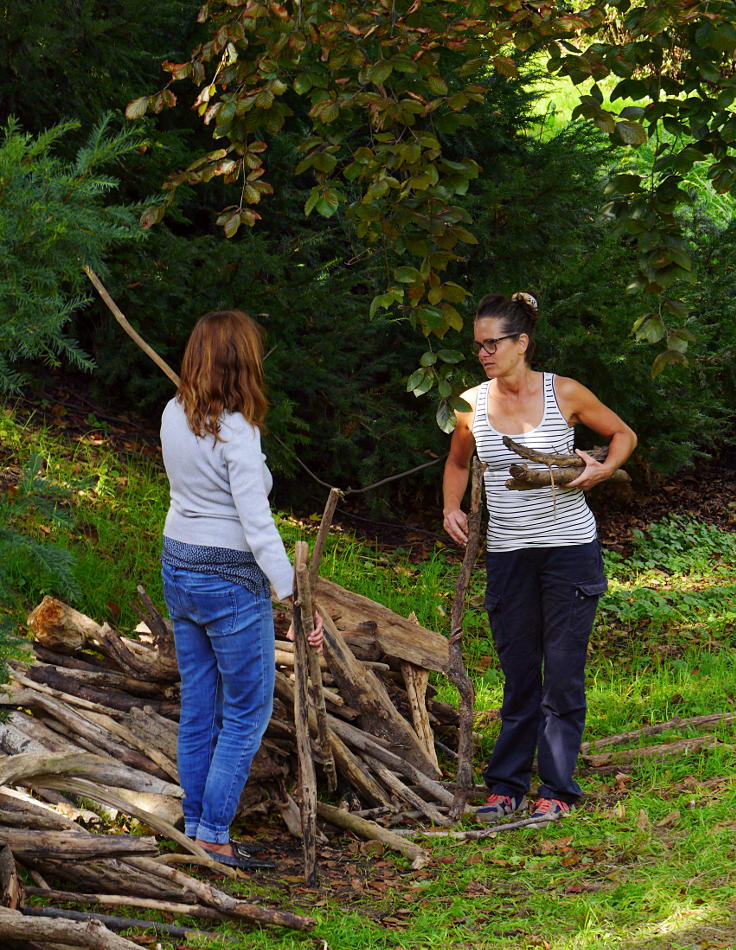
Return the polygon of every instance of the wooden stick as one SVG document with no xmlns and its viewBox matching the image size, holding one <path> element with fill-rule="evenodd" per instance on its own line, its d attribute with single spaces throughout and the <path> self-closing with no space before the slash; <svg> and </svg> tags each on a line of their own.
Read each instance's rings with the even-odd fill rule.
<svg viewBox="0 0 736 950">
<path fill-rule="evenodd" d="M 523 466 L 512 465 L 509 470 L 513 476 L 505 481 L 505 487 L 514 490 L 532 490 L 545 487 L 564 487 L 580 475 L 580 471 L 570 468 L 555 470 L 553 474 L 549 469 L 527 469 Z M 606 481 L 618 483 L 629 483 L 631 478 L 623 469 L 616 469 Z"/>
<path fill-rule="evenodd" d="M 63 669 L 55 665 L 42 662 L 36 662 L 26 670 L 27 677 L 35 682 L 42 683 L 57 690 L 78 695 L 79 687 L 90 686 L 102 689 L 118 689 L 140 697 L 157 699 L 162 697 L 165 687 L 161 684 L 132 679 L 119 672 L 97 670 Z"/>
<path fill-rule="evenodd" d="M 337 503 L 342 494 L 340 490 L 334 487 L 330 489 L 327 501 L 325 505 L 312 554 L 309 575 L 310 585 L 313 590 L 315 589 L 322 555 L 326 539 L 329 532 Z"/>
<path fill-rule="evenodd" d="M 717 713 L 683 719 L 676 717 L 670 720 L 635 730 L 589 741 L 581 745 L 581 754 L 592 752 L 610 746 L 624 745 L 636 741 L 640 738 L 657 735 L 665 731 L 686 729 L 691 727 L 695 728 L 708 729 L 736 722 L 736 712 L 734 713 Z"/>
<path fill-rule="evenodd" d="M 641 759 L 682 753 L 686 754 L 697 749 L 713 747 L 719 743 L 715 736 L 701 736 L 689 739 L 683 739 L 673 743 L 669 743 L 628 750 L 613 750 L 608 752 L 584 754 L 581 758 L 592 768 L 623 764 L 631 764 Z"/>
<path fill-rule="evenodd" d="M 363 799 L 378 805 L 389 807 L 390 803 L 383 790 L 375 780 L 371 774 L 330 726 L 329 735 L 332 751 L 338 767 L 346 779 Z M 292 683 L 284 676 L 277 671 L 276 676 L 276 691 L 286 702 L 293 703 L 294 699 L 294 691 Z M 309 715 L 310 727 L 316 732 L 316 717 L 313 709 L 309 709 Z M 331 718 L 328 713 L 328 726 Z"/>
<path fill-rule="evenodd" d="M 169 378 L 178 388 L 180 380 L 178 376 L 171 368 L 142 338 L 129 323 L 96 274 L 89 266 L 84 265 L 83 270 L 119 324 L 130 337 Z"/>
<path fill-rule="evenodd" d="M 361 751 L 373 756 L 386 764 L 395 772 L 410 778 L 415 785 L 423 789 L 436 801 L 449 806 L 453 801 L 453 795 L 438 782 L 430 778 L 420 770 L 382 744 L 379 740 L 349 723 L 332 716 L 328 715 L 328 721 L 332 730 L 336 733 L 346 742 L 350 743 Z"/>
<path fill-rule="evenodd" d="M 65 858 L 72 860 L 81 860 L 100 857 L 104 858 L 135 854 L 157 854 L 157 847 L 155 838 L 148 836 L 113 834 L 108 835 L 87 833 L 79 830 L 21 829 L 4 826 L 0 828 L 0 842 L 9 846 L 14 854 L 21 859 L 35 856 L 42 857 L 47 853 L 64 854 Z"/>
<path fill-rule="evenodd" d="M 502 441 L 504 446 L 523 458 L 549 466 L 563 467 L 574 467 L 583 468 L 585 464 L 584 460 L 576 454 L 566 455 L 539 452 L 516 442 L 508 436 L 503 436 Z M 595 447 L 587 453 L 598 461 L 604 461 L 608 453 L 608 446 Z"/>
<path fill-rule="evenodd" d="M 150 760 L 154 763 L 175 782 L 179 782 L 177 766 L 152 744 L 150 738 L 147 743 L 132 731 L 119 723 L 110 716 L 93 712 L 88 710 L 85 715 L 113 734 L 124 740 L 130 746 L 144 752 Z"/>
<path fill-rule="evenodd" d="M 183 793 L 179 786 L 158 779 L 146 773 L 141 773 L 120 764 L 110 758 L 94 754 L 82 754 L 78 753 L 46 754 L 24 753 L 0 759 L 0 785 L 25 783 L 28 779 L 37 779 L 39 775 L 46 778 L 52 775 L 65 774 L 81 775 L 136 791 L 178 797 L 182 797 Z"/>
<path fill-rule="evenodd" d="M 337 775 L 328 732 L 326 706 L 320 666 L 320 658 L 316 652 L 308 643 L 308 638 L 314 629 L 314 611 L 312 601 L 310 576 L 305 562 L 296 569 L 297 590 L 302 609 L 302 621 L 307 649 L 307 657 L 311 687 L 311 694 L 316 715 L 317 739 L 322 755 L 322 764 L 327 778 L 328 790 L 333 793 L 337 787 Z"/>
<path fill-rule="evenodd" d="M 308 587 L 306 562 L 308 551 L 307 542 L 296 541 L 294 557 L 296 577 L 296 586 L 293 611 L 295 658 L 294 718 L 296 730 L 300 794 L 299 798 L 302 832 L 305 883 L 310 887 L 316 883 L 317 874 L 316 861 L 316 838 L 317 798 L 316 777 L 312 755 L 309 729 L 308 672 L 309 667 L 308 654 L 311 649 L 307 641 L 307 625 L 313 621 L 312 613 L 301 599 L 300 578 L 304 588 Z"/>
<path fill-rule="evenodd" d="M 435 805 L 426 801 L 410 789 L 392 772 L 379 760 L 367 754 L 364 759 L 371 767 L 374 773 L 392 791 L 400 798 L 414 807 L 427 817 L 436 825 L 444 826 L 450 824 L 451 820 L 441 813 Z"/>
<path fill-rule="evenodd" d="M 68 902 L 82 904 L 98 904 L 102 906 L 128 906 L 160 911 L 178 916 L 197 916 L 210 919 L 224 919 L 226 915 L 212 908 L 196 904 L 167 901 L 127 894 L 123 895 L 79 893 L 40 887 L 24 886 L 25 896 L 41 896 L 50 901 Z"/>
<path fill-rule="evenodd" d="M 439 771 L 439 765 L 435 747 L 435 739 L 429 719 L 426 701 L 426 692 L 430 672 L 405 661 L 401 661 L 400 667 L 402 676 L 407 693 L 407 697 L 415 731 L 426 753 Z"/>
<path fill-rule="evenodd" d="M 206 938 L 218 941 L 235 942 L 240 940 L 238 936 L 222 934 L 153 921 L 133 918 L 126 918 L 85 911 L 64 910 L 53 907 L 41 907 L 26 905 L 21 909 L 24 916 L 79 921 L 93 920 L 98 921 L 112 931 L 132 929 L 152 930 L 159 934 L 175 937 L 183 938 L 187 941 Z M 185 910 L 179 913 L 195 916 Z M 73 896 L 66 899 L 74 901 L 77 897 Z"/>
<path fill-rule="evenodd" d="M 476 840 L 493 837 L 500 832 L 527 827 L 539 827 L 551 823 L 549 820 L 528 818 L 512 822 L 497 824 L 482 830 L 456 831 L 424 831 L 420 829 L 392 829 L 395 835 L 407 838 L 413 837 L 448 838 L 456 840 Z"/>
<path fill-rule="evenodd" d="M 343 695 L 352 707 L 360 711 L 362 724 L 369 727 L 372 733 L 384 740 L 404 758 L 427 775 L 438 778 L 440 774 L 438 769 L 426 754 L 415 732 L 396 708 L 385 686 L 374 672 L 359 664 L 340 631 L 325 609 L 318 607 L 324 625 L 327 660 Z"/>
<path fill-rule="evenodd" d="M 453 803 L 450 808 L 450 815 L 456 819 L 462 815 L 473 784 L 472 764 L 473 752 L 473 732 L 474 689 L 465 669 L 462 646 L 464 600 L 472 572 L 478 557 L 482 518 L 482 492 L 483 476 L 486 466 L 474 456 L 472 464 L 471 501 L 468 521 L 468 537 L 462 566 L 451 613 L 451 630 L 447 676 L 460 692 L 458 739 L 458 754 L 457 785 Z"/>
<path fill-rule="evenodd" d="M 412 869 L 416 870 L 426 866 L 430 859 L 428 852 L 396 835 L 392 832 L 373 822 L 360 818 L 349 812 L 323 803 L 318 803 L 318 815 L 332 824 L 370 840 L 378 840 L 404 855 L 412 861 Z"/>
<path fill-rule="evenodd" d="M 271 910 L 261 906 L 240 901 L 226 893 L 174 869 L 145 858 L 130 858 L 125 863 L 177 884 L 194 895 L 206 904 L 233 917 L 244 917 L 262 923 L 287 927 L 302 931 L 312 930 L 316 923 L 314 919 L 285 912 Z M 226 870 L 225 866 L 218 865 L 219 870 Z"/>
<path fill-rule="evenodd" d="M 36 775 L 31 779 L 25 778 L 23 783 L 32 788 L 49 788 L 74 793 L 120 810 L 137 818 L 155 831 L 178 844 L 186 851 L 208 862 L 208 866 L 230 876 L 236 876 L 231 868 L 214 861 L 201 847 L 164 819 L 120 796 L 114 790 L 77 777 L 64 775 L 58 776 Z"/>
<path fill-rule="evenodd" d="M 323 757 L 323 767 L 325 771 L 329 791 L 334 792 L 337 787 L 337 775 L 329 738 L 326 717 L 325 699 L 322 680 L 322 659 L 311 648 L 308 652 L 309 667 L 312 695 L 317 718 L 317 734 Z M 342 493 L 334 487 L 330 490 L 320 523 L 310 563 L 308 578 L 297 574 L 297 582 L 307 615 L 306 622 L 306 631 L 308 636 L 313 619 L 312 591 L 316 586 L 320 563 L 326 539 L 330 529 L 337 502 Z"/>
<path fill-rule="evenodd" d="M 3 844 L 0 848 L 0 906 L 16 909 L 22 901 L 24 889 L 20 881 L 14 856 L 8 844 Z"/>
</svg>

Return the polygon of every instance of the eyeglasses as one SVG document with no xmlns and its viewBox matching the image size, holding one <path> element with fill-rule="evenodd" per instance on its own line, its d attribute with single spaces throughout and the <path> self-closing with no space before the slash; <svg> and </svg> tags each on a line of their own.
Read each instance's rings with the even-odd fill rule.
<svg viewBox="0 0 736 950">
<path fill-rule="evenodd" d="M 473 355 L 478 356 L 482 348 L 489 355 L 494 355 L 497 349 L 498 343 L 506 339 L 519 337 L 519 334 L 509 334 L 496 338 L 488 339 L 480 342 L 478 341 L 473 341 L 471 347 Z"/>
</svg>

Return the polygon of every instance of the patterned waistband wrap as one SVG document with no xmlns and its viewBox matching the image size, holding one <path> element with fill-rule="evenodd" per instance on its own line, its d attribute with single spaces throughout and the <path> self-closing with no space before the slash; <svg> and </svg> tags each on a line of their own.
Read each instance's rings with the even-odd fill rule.
<svg viewBox="0 0 736 950">
<path fill-rule="evenodd" d="M 269 582 L 251 552 L 208 546 L 192 545 L 163 536 L 162 562 L 169 566 L 201 573 L 214 574 L 233 583 L 243 586 L 254 595 L 268 596 L 270 589 Z"/>
</svg>

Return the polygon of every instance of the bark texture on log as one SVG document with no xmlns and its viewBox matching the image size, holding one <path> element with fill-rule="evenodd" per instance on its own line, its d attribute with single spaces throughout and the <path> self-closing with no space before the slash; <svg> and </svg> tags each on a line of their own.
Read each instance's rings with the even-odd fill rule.
<svg viewBox="0 0 736 950">
<path fill-rule="evenodd" d="M 503 436 L 502 441 L 504 446 L 523 458 L 548 466 L 554 466 L 562 468 L 569 467 L 582 469 L 586 466 L 584 460 L 576 454 L 566 455 L 550 453 L 543 453 L 516 442 L 510 436 Z M 600 462 L 604 461 L 608 454 L 608 446 L 594 447 L 586 452 L 592 457 Z"/>
<path fill-rule="evenodd" d="M 425 753 L 436 768 L 438 775 L 440 771 L 435 745 L 435 739 L 430 722 L 426 699 L 429 676 L 429 672 L 403 660 L 400 667 L 407 694 L 413 725 L 419 741 Z"/>
<path fill-rule="evenodd" d="M 6 843 L 0 847 L 0 906 L 10 909 L 17 909 L 23 899 L 23 888 L 20 882 L 12 852 Z"/>
<path fill-rule="evenodd" d="M 44 941 L 43 945 L 62 944 L 74 947 L 84 947 L 93 950 L 140 950 L 139 945 L 115 934 L 98 921 L 92 920 L 85 922 L 27 917 L 17 911 L 0 908 L 0 946 L 3 941 L 23 940 Z"/>
<path fill-rule="evenodd" d="M 360 665 L 326 610 L 320 604 L 319 611 L 323 619 L 325 638 L 325 650 L 328 662 L 342 693 L 354 707 L 360 710 L 362 723 L 370 732 L 386 740 L 409 762 L 429 776 L 439 777 L 437 766 L 427 756 L 413 730 L 396 709 L 385 687 L 374 672 Z"/>
<path fill-rule="evenodd" d="M 376 641 L 384 654 L 413 663 L 414 665 L 439 672 L 445 672 L 448 655 L 448 643 L 446 638 L 440 634 L 404 618 L 389 609 L 362 596 L 348 591 L 332 582 L 319 577 L 314 597 L 316 601 L 323 606 L 341 633 L 358 628 L 369 616 L 376 624 Z"/>
<path fill-rule="evenodd" d="M 529 469 L 524 465 L 513 465 L 508 469 L 512 477 L 506 480 L 505 485 L 508 489 L 521 490 L 530 490 L 547 487 L 558 487 L 563 488 L 580 475 L 580 470 L 575 468 L 555 469 Z M 616 469 L 606 481 L 617 483 L 629 483 L 631 478 L 623 469 Z"/>
<path fill-rule="evenodd" d="M 110 835 L 83 833 L 76 831 L 41 831 L 30 829 L 11 829 L 7 827 L 0 827 L 0 843 L 9 847 L 13 854 L 22 858 L 27 855 L 52 856 L 62 854 L 71 861 L 91 857 L 119 857 L 125 855 L 147 855 L 159 853 L 155 839 L 150 837 L 114 834 Z"/>
<path fill-rule="evenodd" d="M 297 742 L 299 785 L 299 804 L 301 820 L 305 883 L 311 887 L 316 881 L 317 790 L 315 769 L 312 757 L 309 724 L 308 677 L 309 673 L 307 632 L 305 625 L 307 611 L 303 610 L 305 592 L 308 585 L 308 576 L 306 563 L 308 548 L 307 543 L 297 541 L 295 548 L 295 567 L 297 583 L 294 600 L 295 683 L 294 698 L 294 714 Z M 311 614 L 311 603 L 308 608 Z M 311 627 L 311 615 L 309 621 Z"/>
<path fill-rule="evenodd" d="M 374 822 L 356 816 L 344 810 L 319 802 L 318 811 L 320 816 L 336 826 L 352 832 L 366 839 L 379 841 L 385 844 L 393 850 L 397 851 L 411 860 L 413 869 L 419 869 L 425 866 L 429 862 L 430 856 L 425 850 L 403 839 Z"/>
</svg>

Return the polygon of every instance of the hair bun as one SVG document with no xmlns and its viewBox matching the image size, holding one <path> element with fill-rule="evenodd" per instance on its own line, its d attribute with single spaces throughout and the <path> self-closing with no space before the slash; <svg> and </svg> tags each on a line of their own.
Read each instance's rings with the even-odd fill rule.
<svg viewBox="0 0 736 950">
<path fill-rule="evenodd" d="M 536 314 L 538 314 L 539 306 L 537 299 L 533 294 L 523 291 L 513 293 L 510 299 L 522 301 Z"/>
</svg>

